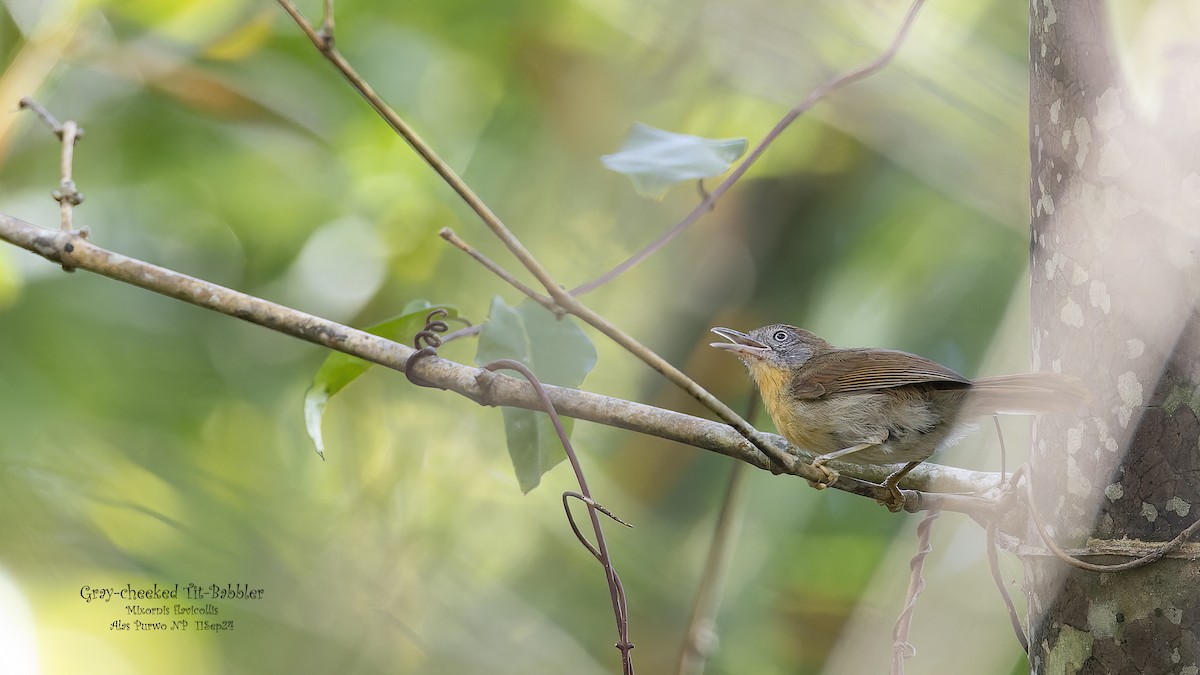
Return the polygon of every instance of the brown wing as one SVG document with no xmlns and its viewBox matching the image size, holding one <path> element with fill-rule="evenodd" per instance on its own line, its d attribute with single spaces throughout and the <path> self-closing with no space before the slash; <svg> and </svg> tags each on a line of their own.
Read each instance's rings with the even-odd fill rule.
<svg viewBox="0 0 1200 675">
<path fill-rule="evenodd" d="M 928 359 L 900 351 L 876 349 L 847 349 L 822 354 L 812 359 L 794 376 L 791 388 L 793 395 L 803 399 L 813 399 L 832 394 L 868 391 L 924 383 L 948 385 L 952 387 L 970 386 L 970 380 L 948 368 Z"/>
</svg>

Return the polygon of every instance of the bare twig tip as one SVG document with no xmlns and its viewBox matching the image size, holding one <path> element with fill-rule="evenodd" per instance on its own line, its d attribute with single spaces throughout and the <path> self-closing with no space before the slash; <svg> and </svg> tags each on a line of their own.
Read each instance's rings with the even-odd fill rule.
<svg viewBox="0 0 1200 675">
<path fill-rule="evenodd" d="M 330 51 L 334 48 L 334 5 L 333 0 L 325 0 L 321 27 L 318 32 L 323 44 L 323 50 Z"/>
<path fill-rule="evenodd" d="M 55 134 L 61 138 L 62 132 L 62 124 L 44 107 L 27 95 L 19 101 L 18 106 L 19 110 L 27 109 L 33 111 L 37 117 L 50 127 Z"/>
<path fill-rule="evenodd" d="M 439 236 L 464 252 L 508 284 L 556 315 L 560 319 L 566 311 L 551 298 L 537 292 L 517 279 L 513 275 L 459 237 L 448 227 L 444 227 L 439 232 Z"/>
</svg>

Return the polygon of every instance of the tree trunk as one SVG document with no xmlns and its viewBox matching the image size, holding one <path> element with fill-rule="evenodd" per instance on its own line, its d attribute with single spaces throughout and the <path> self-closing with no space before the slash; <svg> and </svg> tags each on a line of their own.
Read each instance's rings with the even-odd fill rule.
<svg viewBox="0 0 1200 675">
<path fill-rule="evenodd" d="M 1040 420 L 1035 428 L 1033 471 L 1038 507 L 1060 545 L 1090 550 L 1113 550 L 1117 540 L 1128 554 L 1087 558 L 1096 563 L 1124 562 L 1170 540 L 1200 516 L 1200 326 L 1197 316 L 1197 229 L 1200 224 L 1200 176 L 1197 171 L 1200 101 L 1194 71 L 1197 46 L 1166 56 L 1156 84 L 1147 84 L 1143 74 L 1122 75 L 1106 3 L 1092 0 L 1032 0 L 1030 12 L 1030 90 L 1032 337 L 1035 369 L 1069 372 L 1085 378 L 1094 395 L 1086 417 Z M 1180 554 L 1131 572 L 1098 574 L 1067 567 L 1050 555 L 1029 555 L 1024 558 L 1029 611 L 1031 673 L 1200 673 L 1200 552 L 1192 543 Z M 1028 549 L 1045 548 L 1031 529 Z"/>
</svg>

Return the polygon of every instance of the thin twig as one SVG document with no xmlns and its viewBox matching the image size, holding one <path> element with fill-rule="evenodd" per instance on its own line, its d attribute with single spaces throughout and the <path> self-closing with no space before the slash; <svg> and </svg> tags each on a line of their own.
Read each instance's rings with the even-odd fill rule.
<svg viewBox="0 0 1200 675">
<path fill-rule="evenodd" d="M 852 83 L 870 76 L 882 69 L 891 61 L 904 42 L 925 0 L 914 0 L 907 13 L 893 41 L 885 51 L 873 60 L 860 67 L 832 78 L 816 88 L 795 107 L 790 110 L 730 174 L 699 204 L 677 224 L 649 244 L 609 271 L 590 281 L 573 288 L 570 292 L 573 296 L 585 294 L 611 281 L 660 249 L 689 227 L 703 215 L 714 208 L 716 201 L 738 181 L 764 153 L 769 146 L 800 116 L 829 94 Z"/>
<path fill-rule="evenodd" d="M 744 487 L 746 480 L 745 466 L 739 463 L 731 466 L 729 476 L 701 577 L 683 639 L 677 669 L 678 675 L 702 675 L 709 656 L 717 645 L 716 617 L 720 607 L 728 571 L 740 533 L 745 511 Z M 758 405 L 759 397 L 750 392 L 744 418 L 753 420 Z"/>
<path fill-rule="evenodd" d="M 29 109 L 61 139 L 62 135 L 62 126 L 56 117 L 30 97 L 23 97 L 18 104 L 18 109 Z"/>
<path fill-rule="evenodd" d="M 474 324 L 447 334 L 443 339 L 443 342 L 450 342 L 462 338 L 477 335 L 481 332 L 483 324 Z"/>
<path fill-rule="evenodd" d="M 992 417 L 995 427 L 998 439 L 1000 452 L 1000 471 L 1001 483 L 1004 483 L 1007 475 L 1007 454 L 1006 447 L 1000 422 L 999 415 L 993 415 Z"/>
<path fill-rule="evenodd" d="M 557 316 L 561 316 L 564 312 L 552 299 L 535 291 L 514 277 L 509 272 L 473 247 L 460 237 L 450 227 L 444 227 L 439 232 L 439 236 L 464 252 L 501 279 L 531 299 L 537 302 Z"/>
<path fill-rule="evenodd" d="M 987 523 L 986 532 L 986 549 L 991 575 L 1005 605 L 1015 634 L 1024 651 L 1028 654 L 1028 641 L 1013 601 L 1004 582 L 999 565 L 996 535 L 999 526 L 997 519 Z M 1006 446 L 998 414 L 992 415 L 999 443 L 1001 464 L 1000 473 L 1002 484 L 1004 484 L 1006 473 Z"/>
<path fill-rule="evenodd" d="M 84 136 L 84 130 L 71 120 L 60 123 L 48 110 L 29 97 L 23 97 L 19 103 L 19 109 L 29 109 L 52 130 L 61 143 L 60 164 L 60 179 L 59 186 L 51 195 L 60 206 L 60 229 L 64 231 L 73 231 L 73 209 L 84 201 L 84 196 L 78 190 L 73 178 L 73 164 L 74 148 L 78 140 Z M 63 264 L 63 270 L 70 272 L 74 270 L 71 265 Z M 87 236 L 85 230 L 82 236 Z"/>
<path fill-rule="evenodd" d="M 746 475 L 744 464 L 734 464 L 730 468 L 726 489 L 703 571 L 685 633 L 679 659 L 677 671 L 680 675 L 700 675 L 704 670 L 707 659 L 717 646 L 716 616 L 719 611 L 731 561 L 740 532 L 745 506 L 744 490 Z"/>
<path fill-rule="evenodd" d="M 633 526 L 615 515 L 609 509 L 580 493 L 565 490 L 562 494 L 562 501 L 566 517 L 571 528 L 577 539 L 598 561 L 602 561 L 600 552 L 586 537 L 579 528 L 570 507 L 570 499 L 576 499 L 597 510 L 616 522 L 632 529 Z"/>
<path fill-rule="evenodd" d="M 324 0 L 322 21 L 319 33 L 323 40 L 326 49 L 331 48 L 334 43 L 334 0 Z"/>
<path fill-rule="evenodd" d="M 633 525 L 625 521 L 601 504 L 582 494 L 571 491 L 567 491 L 563 493 L 564 507 L 570 519 L 569 499 L 576 499 L 591 507 L 595 508 L 603 514 L 619 524 L 632 529 Z"/>
<path fill-rule="evenodd" d="M 73 208 L 82 203 L 84 197 L 78 190 L 72 178 L 73 168 L 73 153 L 75 144 L 78 138 L 82 137 L 83 130 L 73 121 L 69 120 L 62 123 L 61 136 L 62 145 L 60 167 L 61 176 L 59 188 L 52 194 L 60 206 L 60 229 L 67 231 L 73 230 Z"/>
<path fill-rule="evenodd" d="M 593 500 L 581 465 L 554 405 L 541 382 L 525 364 L 511 359 L 501 359 L 485 364 L 484 369 L 494 371 L 502 369 L 513 370 L 521 374 L 533 387 L 542 403 L 543 409 L 549 416 L 573 470 L 580 488 L 579 498 L 586 502 L 596 541 L 594 546 L 585 540 L 570 515 L 570 510 L 567 506 L 568 518 L 576 535 L 602 564 L 606 575 L 618 633 L 617 647 L 621 653 L 624 675 L 634 675 L 634 670 L 631 655 L 633 645 L 629 640 L 627 602 L 622 585 L 611 561 L 601 523 L 598 514 L 601 510 Z M 603 513 L 623 523 L 604 508 Z M 568 505 L 564 495 L 564 507 Z"/>
<path fill-rule="evenodd" d="M 1003 579 L 999 565 L 996 538 L 997 524 L 994 520 L 986 527 L 986 548 L 990 571 L 994 582 L 1005 604 L 1013 630 L 1024 652 L 1028 655 L 1029 649 L 1028 640 L 1026 636 L 1014 603 Z"/>
<path fill-rule="evenodd" d="M 542 284 L 556 301 L 565 293 L 545 269 L 503 223 L 500 219 L 451 167 L 402 119 L 354 69 L 335 47 L 332 40 L 324 37 L 321 32 L 312 26 L 291 0 L 277 0 L 281 7 L 286 11 L 319 51 L 330 61 L 350 84 L 399 136 L 409 144 L 469 206 L 537 280 Z M 332 25 L 331 10 L 326 19 Z M 327 11 L 332 9 L 331 3 L 327 3 Z"/>
<path fill-rule="evenodd" d="M 904 659 L 913 657 L 917 651 L 909 642 L 909 635 L 916 602 L 925 585 L 922 575 L 924 559 L 932 550 L 929 539 L 933 523 L 940 515 L 940 511 L 930 510 L 917 526 L 918 548 L 910 562 L 910 579 L 905 606 L 895 624 L 893 632 L 893 660 L 890 675 L 904 675 Z"/>
</svg>

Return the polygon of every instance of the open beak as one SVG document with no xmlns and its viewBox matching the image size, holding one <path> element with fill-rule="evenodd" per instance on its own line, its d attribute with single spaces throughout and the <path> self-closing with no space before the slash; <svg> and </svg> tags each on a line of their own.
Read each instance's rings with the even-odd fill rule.
<svg viewBox="0 0 1200 675">
<path fill-rule="evenodd" d="M 712 347 L 731 351 L 740 356 L 747 356 L 760 357 L 768 351 L 769 347 L 748 335 L 739 331 L 722 327 L 711 328 L 713 332 L 729 341 L 710 343 Z"/>
</svg>

